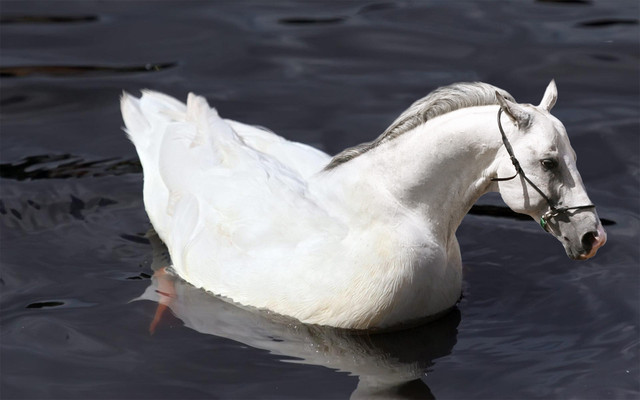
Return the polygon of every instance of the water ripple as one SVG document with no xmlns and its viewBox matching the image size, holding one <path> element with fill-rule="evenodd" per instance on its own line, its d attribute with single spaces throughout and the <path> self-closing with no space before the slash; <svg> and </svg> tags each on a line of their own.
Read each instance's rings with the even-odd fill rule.
<svg viewBox="0 0 640 400">
<path fill-rule="evenodd" d="M 19 78 L 37 75 L 42 76 L 58 77 L 63 76 L 67 77 L 70 76 L 74 77 L 87 76 L 100 76 L 116 74 L 146 72 L 155 72 L 176 67 L 178 63 L 173 62 L 169 63 L 160 63 L 129 66 L 106 66 L 84 65 L 28 65 L 20 66 L 0 67 L 0 78 Z"/>
<path fill-rule="evenodd" d="M 63 16 L 55 16 L 17 15 L 12 16 L 7 16 L 0 18 L 0 24 L 61 24 L 78 23 L 95 22 L 99 20 L 98 16 L 94 15 L 85 15 Z"/>
</svg>

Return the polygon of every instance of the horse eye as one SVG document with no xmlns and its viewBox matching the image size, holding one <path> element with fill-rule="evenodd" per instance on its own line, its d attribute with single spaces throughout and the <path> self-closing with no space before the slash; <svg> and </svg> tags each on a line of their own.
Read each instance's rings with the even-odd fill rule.
<svg viewBox="0 0 640 400">
<path fill-rule="evenodd" d="M 545 170 L 549 170 L 554 169 L 558 166 L 558 164 L 557 160 L 553 159 L 544 159 L 540 161 Z"/>
</svg>

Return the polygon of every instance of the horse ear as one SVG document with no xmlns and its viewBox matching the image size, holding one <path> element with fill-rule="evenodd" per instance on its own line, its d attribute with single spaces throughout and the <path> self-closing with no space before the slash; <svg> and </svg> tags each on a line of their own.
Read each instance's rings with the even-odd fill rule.
<svg viewBox="0 0 640 400">
<path fill-rule="evenodd" d="M 558 96 L 557 89 L 555 82 L 555 80 L 551 80 L 545 91 L 544 95 L 539 107 L 547 111 L 550 111 L 556 102 Z"/>
<path fill-rule="evenodd" d="M 529 122 L 530 119 L 529 114 L 522 106 L 517 103 L 507 99 L 501 94 L 496 90 L 496 97 L 499 104 L 507 115 L 520 127 L 526 126 Z"/>
</svg>

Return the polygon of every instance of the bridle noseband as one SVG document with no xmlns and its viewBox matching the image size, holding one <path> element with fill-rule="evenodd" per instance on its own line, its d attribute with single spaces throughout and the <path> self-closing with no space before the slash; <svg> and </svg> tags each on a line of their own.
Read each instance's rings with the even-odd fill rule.
<svg viewBox="0 0 640 400">
<path fill-rule="evenodd" d="M 595 205 L 591 204 L 579 206 L 567 207 L 557 207 L 553 201 L 536 185 L 527 177 L 514 154 L 513 149 L 504 132 L 501 122 L 501 115 L 503 111 L 503 107 L 500 107 L 497 117 L 498 126 L 501 134 L 503 143 L 510 157 L 512 163 L 515 168 L 516 172 L 513 176 L 506 178 L 500 178 L 496 177 L 491 179 L 491 181 L 506 181 L 514 179 L 519 175 L 546 201 L 549 207 L 549 210 L 543 214 L 540 220 L 540 225 L 549 233 L 548 223 L 551 219 L 572 210 L 577 210 L 591 208 L 595 208 Z"/>
</svg>

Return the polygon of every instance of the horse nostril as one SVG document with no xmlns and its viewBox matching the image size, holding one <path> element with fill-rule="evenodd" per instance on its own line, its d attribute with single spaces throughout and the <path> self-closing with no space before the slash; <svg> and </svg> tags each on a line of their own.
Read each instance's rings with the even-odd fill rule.
<svg viewBox="0 0 640 400">
<path fill-rule="evenodd" d="M 592 231 L 587 233 L 583 236 L 581 241 L 584 249 L 587 253 L 588 252 L 592 249 L 593 245 L 597 240 L 598 232 L 596 231 Z"/>
</svg>

